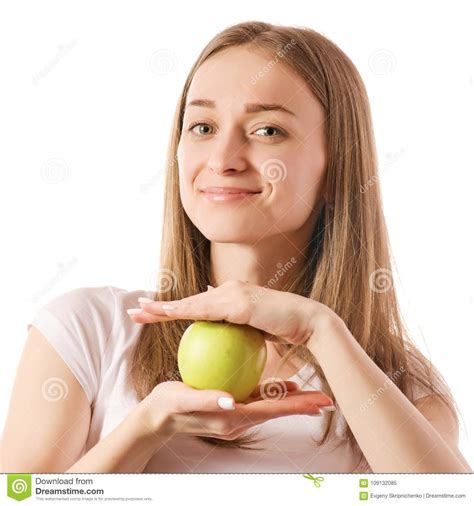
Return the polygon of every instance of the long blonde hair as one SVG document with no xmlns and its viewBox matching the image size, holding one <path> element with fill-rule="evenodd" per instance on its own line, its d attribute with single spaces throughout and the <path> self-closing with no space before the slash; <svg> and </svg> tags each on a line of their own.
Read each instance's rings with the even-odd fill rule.
<svg viewBox="0 0 474 506">
<path fill-rule="evenodd" d="M 377 174 L 377 162 L 368 97 L 362 80 L 355 66 L 342 50 L 322 35 L 308 28 L 278 26 L 263 22 L 245 22 L 228 27 L 213 38 L 202 51 L 186 79 L 175 113 L 168 152 L 159 282 L 155 299 L 166 301 L 183 298 L 206 290 L 206 285 L 211 284 L 210 257 L 210 243 L 188 218 L 181 203 L 179 189 L 179 172 L 176 155 L 182 128 L 185 102 L 193 76 L 202 63 L 218 52 L 230 47 L 241 46 L 260 48 L 280 57 L 280 61 L 303 78 L 325 111 L 325 132 L 327 155 L 326 193 L 329 197 L 320 212 L 305 254 L 306 262 L 296 278 L 285 290 L 319 301 L 329 307 L 342 318 L 353 335 L 368 355 L 412 402 L 414 393 L 411 389 L 416 385 L 440 397 L 458 420 L 453 397 L 442 376 L 410 339 L 403 323 L 391 277 L 391 257 Z M 191 321 L 180 320 L 144 325 L 136 348 L 131 370 L 133 384 L 140 399 L 146 397 L 158 383 L 172 379 L 180 380 L 177 364 L 177 351 L 181 336 Z M 305 347 L 279 343 L 278 350 L 283 363 L 295 355 L 313 366 L 323 385 L 323 391 L 334 398 L 323 371 Z M 231 441 L 199 436 L 210 444 L 256 450 L 254 435 L 258 430 Z M 358 469 L 369 470 L 368 464 L 346 422 L 340 443 L 349 440 L 352 450 L 360 454 Z M 322 438 L 313 440 L 318 446 L 336 438 L 336 419 L 331 412 Z"/>
</svg>

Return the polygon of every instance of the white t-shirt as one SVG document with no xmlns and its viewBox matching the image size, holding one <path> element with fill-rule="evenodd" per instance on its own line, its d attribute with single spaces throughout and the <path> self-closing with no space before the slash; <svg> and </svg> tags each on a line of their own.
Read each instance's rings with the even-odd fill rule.
<svg viewBox="0 0 474 506">
<path fill-rule="evenodd" d="M 40 308 L 29 322 L 28 326 L 33 325 L 44 335 L 69 367 L 84 389 L 92 409 L 90 429 L 83 453 L 94 446 L 120 423 L 139 401 L 127 374 L 140 333 L 143 326 L 132 321 L 126 312 L 128 308 L 139 307 L 137 298 L 141 296 L 153 298 L 153 292 L 141 290 L 129 291 L 111 286 L 97 287 L 83 287 L 62 294 Z M 324 418 L 330 414 L 326 412 L 321 418 L 304 415 L 293 415 L 270 420 L 254 427 L 259 429 L 257 437 L 266 438 L 257 445 L 264 450 L 252 450 L 229 448 L 212 445 L 193 436 L 175 435 L 162 446 L 148 463 L 144 471 L 152 473 L 184 472 L 197 473 L 230 472 L 241 473 L 282 472 L 353 472 L 358 462 L 358 456 L 351 452 L 348 442 L 333 450 L 334 443 L 320 447 L 310 438 L 320 438 Z M 301 384 L 312 371 L 312 366 L 306 365 L 291 379 Z M 321 380 L 316 377 L 303 390 L 321 390 Z M 337 431 L 341 433 L 344 419 L 340 412 L 335 412 L 338 418 Z"/>
</svg>

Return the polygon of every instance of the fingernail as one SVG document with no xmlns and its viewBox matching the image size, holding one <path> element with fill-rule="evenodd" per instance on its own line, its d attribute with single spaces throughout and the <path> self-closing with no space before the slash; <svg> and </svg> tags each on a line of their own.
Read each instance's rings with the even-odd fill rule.
<svg viewBox="0 0 474 506">
<path fill-rule="evenodd" d="M 134 315 L 142 313 L 144 311 L 140 308 L 134 308 L 130 309 L 127 309 L 127 313 L 130 315 Z"/>
<path fill-rule="evenodd" d="M 171 311 L 177 309 L 177 307 L 172 305 L 166 304 L 164 304 L 161 306 L 163 310 L 167 311 Z"/>
<path fill-rule="evenodd" d="M 210 289 L 214 289 L 215 288 L 210 285 L 207 285 L 208 292 Z"/>
<path fill-rule="evenodd" d="M 309 415 L 309 416 L 316 417 L 321 417 L 322 415 L 321 411 L 320 413 L 317 413 Z"/>
<path fill-rule="evenodd" d="M 233 399 L 229 397 L 219 397 L 217 401 L 218 405 L 223 409 L 227 410 L 231 410 L 235 409 L 235 404 Z"/>
<path fill-rule="evenodd" d="M 333 405 L 331 406 L 323 406 L 319 408 L 323 411 L 327 411 L 329 412 L 333 411 L 336 411 L 336 407 Z"/>
<path fill-rule="evenodd" d="M 138 302 L 143 303 L 151 303 L 155 302 L 153 300 L 146 297 L 139 297 L 138 300 Z"/>
</svg>

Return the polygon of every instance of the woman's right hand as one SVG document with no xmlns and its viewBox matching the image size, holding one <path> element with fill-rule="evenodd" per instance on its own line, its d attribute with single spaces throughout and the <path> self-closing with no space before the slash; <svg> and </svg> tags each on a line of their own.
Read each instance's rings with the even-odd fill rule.
<svg viewBox="0 0 474 506">
<path fill-rule="evenodd" d="M 142 402 L 145 412 L 147 425 L 155 435 L 162 434 L 170 435 L 179 434 L 212 437 L 227 440 L 234 440 L 250 428 L 271 419 L 284 416 L 301 414 L 312 415 L 322 414 L 321 408 L 333 406 L 332 400 L 320 391 L 302 391 L 296 382 L 280 380 L 272 383 L 265 383 L 257 386 L 247 400 L 237 404 L 230 393 L 218 390 L 198 390 L 178 381 L 168 381 L 158 384 Z"/>
</svg>

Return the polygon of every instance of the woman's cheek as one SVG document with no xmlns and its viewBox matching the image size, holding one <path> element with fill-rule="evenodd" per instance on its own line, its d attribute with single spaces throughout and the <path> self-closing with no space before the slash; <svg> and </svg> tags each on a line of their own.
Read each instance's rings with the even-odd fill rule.
<svg viewBox="0 0 474 506">
<path fill-rule="evenodd" d="M 308 191 L 308 187 L 303 188 L 299 185 L 300 181 L 291 174 L 285 180 L 273 185 L 270 206 L 274 220 L 278 223 L 278 228 L 284 231 L 288 231 L 295 230 L 303 226 L 307 219 L 310 217 L 314 203 L 311 200 L 311 205 L 308 204 L 308 197 L 312 190 Z M 305 191 L 308 192 L 303 198 Z"/>
<path fill-rule="evenodd" d="M 187 174 L 183 174 L 180 179 L 180 184 L 179 182 L 181 200 L 184 208 L 187 212 L 189 208 L 192 209 L 193 203 L 193 199 L 195 199 L 192 183 L 192 181 Z"/>
</svg>

